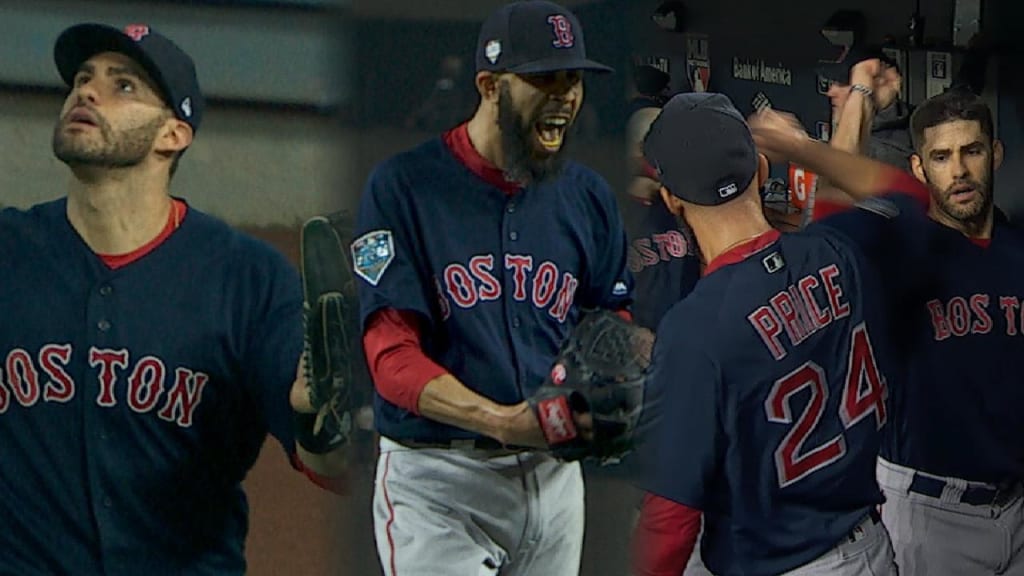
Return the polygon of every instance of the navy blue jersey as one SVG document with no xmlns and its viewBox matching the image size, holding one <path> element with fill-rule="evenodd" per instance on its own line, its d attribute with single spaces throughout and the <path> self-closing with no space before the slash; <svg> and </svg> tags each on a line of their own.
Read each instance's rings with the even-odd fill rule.
<svg viewBox="0 0 1024 576">
<path fill-rule="evenodd" d="M 620 205 L 629 243 L 629 268 L 635 278 L 636 288 L 633 316 L 635 324 L 654 330 L 667 311 L 690 292 L 700 277 L 700 263 L 697 247 L 693 239 L 692 232 L 667 210 L 660 198 L 648 202 L 631 196 Z"/>
<path fill-rule="evenodd" d="M 425 353 L 471 389 L 501 404 L 515 404 L 532 394 L 542 382 L 563 339 L 578 318 L 578 307 L 626 308 L 631 302 L 633 280 L 627 269 L 626 239 L 615 199 L 607 184 L 593 171 L 570 161 L 557 179 L 508 194 L 477 176 L 461 163 L 440 137 L 383 162 L 371 174 L 362 198 L 352 250 L 358 281 L 363 324 L 374 311 L 387 308 L 417 312 L 427 322 L 422 341 Z M 428 441 L 475 437 L 474 433 L 422 418 L 390 403 L 378 395 L 375 399 L 375 422 L 381 434 L 397 439 Z"/>
<path fill-rule="evenodd" d="M 110 270 L 68 224 L 64 199 L 23 211 L 7 209 L 0 212 L 0 431 L 0 518 L 0 574 L 152 575 L 169 574 L 244 574 L 243 546 L 247 531 L 247 503 L 240 484 L 257 457 L 268 431 L 293 453 L 289 391 L 301 349 L 301 291 L 297 271 L 276 251 L 191 208 L 179 228 L 151 253 L 117 270 Z"/>
<path fill-rule="evenodd" d="M 742 253 L 731 253 L 709 264 L 710 271 L 689 296 L 672 308 L 659 326 L 644 418 L 648 437 L 642 448 L 643 487 L 652 493 L 704 512 L 705 525 L 701 553 L 704 563 L 716 574 L 770 575 L 785 572 L 813 560 L 839 543 L 883 499 L 874 477 L 882 429 L 889 419 L 887 356 L 888 337 L 882 288 L 877 274 L 853 242 L 824 226 L 792 234 L 767 233 Z"/>
<path fill-rule="evenodd" d="M 918 280 L 912 292 L 901 298 L 893 313 L 898 325 L 903 376 L 894 388 L 894 423 L 883 446 L 882 456 L 898 464 L 938 475 L 995 483 L 1024 478 L 1024 419 L 1019 408 L 1024 405 L 1024 374 L 1015 365 L 1024 355 L 1024 234 L 997 216 L 989 246 L 985 247 L 958 232 L 928 219 L 919 203 L 902 200 L 898 218 L 879 212 L 859 210 L 826 219 L 822 223 L 881 246 L 876 251 L 887 280 L 913 275 Z"/>
</svg>

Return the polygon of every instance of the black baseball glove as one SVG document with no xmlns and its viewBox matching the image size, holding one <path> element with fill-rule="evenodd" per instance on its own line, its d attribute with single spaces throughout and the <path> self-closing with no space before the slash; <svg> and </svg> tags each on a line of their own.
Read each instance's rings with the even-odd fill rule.
<svg viewBox="0 0 1024 576">
<path fill-rule="evenodd" d="M 654 336 L 651 331 L 630 323 L 608 309 L 584 311 L 580 321 L 563 344 L 544 383 L 528 401 L 537 416 L 552 453 L 559 459 L 573 461 L 591 457 L 603 461 L 616 460 L 630 451 L 642 407 L 644 380 L 650 361 Z M 593 423 L 592 438 L 584 437 L 572 413 L 590 413 Z"/>
<path fill-rule="evenodd" d="M 303 225 L 301 236 L 301 270 L 303 282 L 305 335 L 304 361 L 310 401 L 316 414 L 295 414 L 297 441 L 307 451 L 318 454 L 331 451 L 348 442 L 354 430 L 353 366 L 359 350 L 352 347 L 358 336 L 352 329 L 352 320 L 357 314 L 352 268 L 345 247 L 332 221 L 328 217 L 316 216 Z"/>
</svg>

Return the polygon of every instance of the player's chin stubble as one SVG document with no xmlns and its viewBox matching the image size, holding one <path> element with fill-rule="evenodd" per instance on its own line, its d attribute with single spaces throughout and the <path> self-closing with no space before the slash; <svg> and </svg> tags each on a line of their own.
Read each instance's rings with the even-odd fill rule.
<svg viewBox="0 0 1024 576">
<path fill-rule="evenodd" d="M 556 153 L 538 157 L 534 140 L 534 124 L 538 118 L 528 118 L 514 108 L 509 87 L 503 83 L 499 89 L 498 112 L 498 125 L 500 130 L 502 150 L 505 163 L 504 171 L 507 178 L 515 182 L 541 183 L 559 174 L 564 166 L 566 159 L 567 144 L 569 140 L 569 128 L 564 132 L 562 145 Z"/>
<path fill-rule="evenodd" d="M 99 138 L 89 138 L 84 134 L 75 134 L 65 131 L 66 123 L 62 120 L 58 122 L 53 134 L 52 147 L 55 156 L 69 166 L 85 166 L 109 168 L 120 168 L 138 165 L 147 155 L 159 129 L 166 118 L 156 118 L 141 125 L 115 132 L 106 120 L 96 115 Z"/>
<path fill-rule="evenodd" d="M 932 194 L 933 201 L 938 202 L 938 208 L 945 214 L 954 220 L 966 224 L 978 224 L 986 218 L 993 204 L 993 196 L 991 188 L 992 175 L 994 167 L 992 161 L 990 160 L 986 177 L 979 180 L 967 180 L 953 183 L 945 189 L 939 190 L 929 175 L 925 171 L 925 177 Z M 953 189 L 960 184 L 968 184 L 978 192 L 979 198 L 974 202 L 965 206 L 956 204 L 949 200 Z"/>
</svg>

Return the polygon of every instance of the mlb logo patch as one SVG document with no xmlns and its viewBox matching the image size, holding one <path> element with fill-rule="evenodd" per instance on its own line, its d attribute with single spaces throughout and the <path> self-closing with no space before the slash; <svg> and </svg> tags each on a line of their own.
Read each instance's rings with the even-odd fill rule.
<svg viewBox="0 0 1024 576">
<path fill-rule="evenodd" d="M 394 248 L 392 232 L 388 230 L 379 230 L 369 232 L 354 240 L 351 246 L 351 252 L 355 273 L 372 285 L 376 286 L 383 274 L 394 258 Z"/>
<path fill-rule="evenodd" d="M 781 255 L 777 252 L 773 252 L 762 259 L 762 261 L 765 268 L 768 273 L 774 273 L 782 269 L 786 265 Z"/>
</svg>

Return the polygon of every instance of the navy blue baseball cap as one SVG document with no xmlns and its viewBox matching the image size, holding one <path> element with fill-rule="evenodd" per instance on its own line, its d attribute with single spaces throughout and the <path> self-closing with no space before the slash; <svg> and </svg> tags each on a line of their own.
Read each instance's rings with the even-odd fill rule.
<svg viewBox="0 0 1024 576">
<path fill-rule="evenodd" d="M 717 93 L 680 93 L 668 101 L 652 124 L 645 139 L 643 148 L 645 158 L 658 174 L 660 182 L 675 196 L 689 203 L 705 206 L 717 206 L 738 197 L 745 191 L 756 175 L 758 166 L 758 154 L 748 125 L 728 97 Z"/>
<path fill-rule="evenodd" d="M 161 95 L 176 117 L 190 125 L 194 132 L 198 130 L 204 111 L 205 101 L 200 89 L 193 61 L 190 56 L 169 39 L 143 24 L 131 24 L 122 29 L 102 24 L 88 23 L 72 26 L 61 33 L 54 46 L 54 57 L 57 68 L 62 78 L 69 86 L 73 86 L 74 78 L 83 63 L 96 54 L 109 51 L 124 54 L 142 66 L 157 85 Z"/>
<path fill-rule="evenodd" d="M 896 68 L 899 72 L 899 64 L 878 46 L 855 44 L 849 47 L 830 45 L 824 48 L 825 54 L 819 59 L 815 70 L 818 75 L 832 82 L 843 84 L 848 84 L 850 80 L 850 74 L 854 66 L 861 62 L 872 59 L 878 59 L 888 66 Z"/>
<path fill-rule="evenodd" d="M 536 74 L 567 70 L 587 70 L 599 72 L 613 72 L 612 68 L 587 58 L 582 27 L 574 14 L 560 5 L 544 0 L 523 0 L 504 5 L 492 14 L 483 24 L 480 31 L 476 53 L 477 71 L 507 72 L 518 74 Z"/>
</svg>

